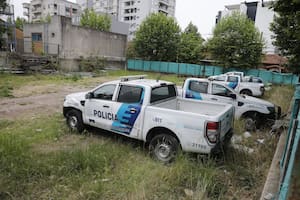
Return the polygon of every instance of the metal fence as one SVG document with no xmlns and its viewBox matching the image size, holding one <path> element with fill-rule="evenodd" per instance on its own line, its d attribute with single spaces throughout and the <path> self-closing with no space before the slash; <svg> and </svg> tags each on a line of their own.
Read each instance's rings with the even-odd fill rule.
<svg viewBox="0 0 300 200">
<path fill-rule="evenodd" d="M 233 68 L 226 69 L 222 67 L 218 66 L 201 65 L 193 64 L 181 63 L 167 62 L 153 61 L 135 60 L 129 59 L 127 62 L 127 68 L 130 70 L 148 71 L 166 73 L 171 73 L 181 75 L 193 76 L 202 77 L 206 77 L 214 75 L 218 75 L 228 71 L 243 71 L 247 75 L 251 75 L 255 76 L 260 77 L 266 82 L 274 83 L 279 84 L 291 84 L 293 85 L 298 83 L 299 77 L 296 75 L 289 73 L 278 73 L 265 70 L 252 69 L 248 70 L 235 69 Z"/>
<path fill-rule="evenodd" d="M 296 179 L 300 177 L 294 177 L 292 176 L 293 172 L 300 170 L 300 169 L 296 169 L 295 160 L 297 151 L 299 151 L 300 133 L 300 125 L 299 121 L 300 119 L 299 109 L 300 103 L 300 84 L 297 84 L 294 96 L 291 116 L 285 148 L 282 158 L 280 162 L 280 186 L 278 199 L 283 200 L 289 199 L 289 194 L 290 196 L 293 191 L 291 190 L 299 190 L 299 188 L 294 188 L 291 185 L 292 178 Z"/>
</svg>

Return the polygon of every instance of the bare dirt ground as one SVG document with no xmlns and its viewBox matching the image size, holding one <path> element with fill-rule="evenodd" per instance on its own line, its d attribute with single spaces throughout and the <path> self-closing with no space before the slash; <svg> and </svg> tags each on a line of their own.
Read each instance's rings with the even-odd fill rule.
<svg viewBox="0 0 300 200">
<path fill-rule="evenodd" d="M 75 92 L 85 91 L 91 89 L 91 88 L 80 86 L 53 85 L 45 85 L 41 86 L 25 86 L 13 91 L 13 98 L 6 98 L 0 99 L 0 119 L 7 119 L 9 120 L 22 118 L 27 117 L 31 117 L 35 115 L 44 114 L 52 114 L 56 112 L 62 111 L 62 108 L 64 97 L 68 94 Z"/>
</svg>

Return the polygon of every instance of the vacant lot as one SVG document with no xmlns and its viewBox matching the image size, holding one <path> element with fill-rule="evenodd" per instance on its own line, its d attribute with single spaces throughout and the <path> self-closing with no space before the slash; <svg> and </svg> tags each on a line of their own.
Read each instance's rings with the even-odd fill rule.
<svg viewBox="0 0 300 200">
<path fill-rule="evenodd" d="M 180 155 L 177 161 L 170 165 L 166 166 L 151 160 L 142 143 L 97 130 L 91 130 L 81 135 L 69 132 L 61 112 L 64 95 L 72 92 L 89 90 L 104 81 L 115 79 L 120 75 L 141 74 L 140 72 L 117 71 L 101 77 L 89 78 L 81 78 L 77 76 L 64 76 L 60 75 L 46 76 L 38 75 L 22 76 L 0 75 L 0 199 L 258 199 L 277 143 L 277 137 L 269 134 L 268 128 L 252 133 L 252 137 L 243 140 L 239 143 L 255 151 L 249 153 L 247 149 L 241 150 L 230 148 L 225 156 L 216 160 L 192 155 Z M 293 93 L 293 87 L 283 86 L 275 86 L 265 94 L 265 98 L 283 107 L 283 112 L 287 112 Z M 164 75 L 160 78 L 181 84 L 184 79 L 171 75 Z M 236 120 L 235 127 L 235 135 L 243 135 L 242 122 Z M 150 78 L 158 78 L 159 74 L 150 73 Z M 256 139 L 264 139 L 263 143 L 259 143 Z"/>
</svg>

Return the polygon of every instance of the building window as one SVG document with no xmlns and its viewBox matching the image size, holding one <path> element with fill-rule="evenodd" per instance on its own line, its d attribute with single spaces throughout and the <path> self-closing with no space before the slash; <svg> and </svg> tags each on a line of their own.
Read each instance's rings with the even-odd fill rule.
<svg viewBox="0 0 300 200">
<path fill-rule="evenodd" d="M 42 41 L 42 33 L 32 33 L 32 41 Z"/>
</svg>

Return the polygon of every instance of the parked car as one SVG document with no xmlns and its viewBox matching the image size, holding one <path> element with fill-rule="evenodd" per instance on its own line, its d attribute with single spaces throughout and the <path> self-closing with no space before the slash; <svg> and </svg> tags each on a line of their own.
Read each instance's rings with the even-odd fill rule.
<svg viewBox="0 0 300 200">
<path fill-rule="evenodd" d="M 197 78 L 189 78 L 185 80 L 185 81 L 182 89 L 178 89 L 179 95 L 184 98 L 202 100 L 210 101 L 215 102 L 227 103 L 235 107 L 235 118 L 246 118 L 246 129 L 251 129 L 254 124 L 258 128 L 262 123 L 266 123 L 268 121 L 272 123 L 274 120 L 279 118 L 281 114 L 281 108 L 268 101 L 245 95 L 241 95 L 231 88 L 216 81 L 212 81 L 207 79 Z"/>
<path fill-rule="evenodd" d="M 138 76 L 122 77 L 121 80 L 117 80 L 104 83 L 90 91 L 71 94 L 66 96 L 63 106 L 63 113 L 66 118 L 68 126 L 73 130 L 83 131 L 86 125 L 103 129 L 132 138 L 134 138 L 149 143 L 149 150 L 151 155 L 158 160 L 164 162 L 168 162 L 173 161 L 180 147 L 184 151 L 205 154 L 217 153 L 223 143 L 229 140 L 232 134 L 232 130 L 234 115 L 234 109 L 232 105 L 221 103 L 204 101 L 200 103 L 196 100 L 182 98 L 177 96 L 177 92 L 175 84 L 165 81 L 158 80 L 142 79 Z"/>
<path fill-rule="evenodd" d="M 230 87 L 236 91 L 241 94 L 245 94 L 251 96 L 263 96 L 265 90 L 264 85 L 263 83 L 247 82 L 243 82 L 241 78 L 241 75 L 231 75 L 221 74 L 223 75 L 212 76 L 208 78 L 211 80 L 221 82 L 219 83 Z"/>
</svg>

